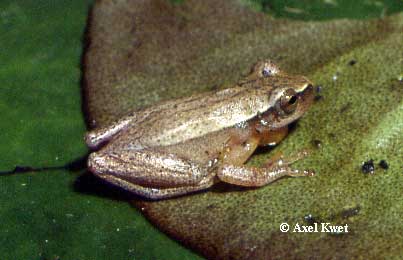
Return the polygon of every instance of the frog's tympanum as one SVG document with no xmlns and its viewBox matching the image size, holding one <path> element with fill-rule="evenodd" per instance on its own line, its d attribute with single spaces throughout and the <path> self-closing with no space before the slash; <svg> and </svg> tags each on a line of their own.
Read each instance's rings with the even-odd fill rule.
<svg viewBox="0 0 403 260">
<path fill-rule="evenodd" d="M 314 172 L 307 170 L 302 171 L 289 168 L 291 163 L 303 157 L 305 153 L 301 152 L 292 158 L 285 159 L 281 156 L 270 159 L 262 168 L 245 166 L 244 164 L 258 146 L 275 145 L 287 135 L 289 124 L 302 116 L 312 104 L 314 95 L 312 83 L 303 76 L 292 76 L 285 73 L 270 61 L 256 63 L 249 75 L 238 82 L 234 87 L 195 95 L 161 103 L 135 111 L 108 126 L 90 131 L 85 138 L 87 145 L 92 149 L 102 148 L 90 154 L 88 161 L 89 170 L 103 179 L 134 193 L 150 199 L 168 198 L 210 188 L 215 183 L 221 181 L 241 186 L 256 187 L 265 185 L 284 176 L 311 176 Z"/>
</svg>

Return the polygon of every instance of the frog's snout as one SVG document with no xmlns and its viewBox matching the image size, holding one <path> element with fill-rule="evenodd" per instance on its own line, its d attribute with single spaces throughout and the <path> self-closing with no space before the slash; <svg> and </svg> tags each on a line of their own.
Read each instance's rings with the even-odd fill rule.
<svg viewBox="0 0 403 260">
<path fill-rule="evenodd" d="M 314 87 L 312 83 L 308 83 L 306 84 L 305 85 L 305 91 L 312 91 L 313 93 Z"/>
<path fill-rule="evenodd" d="M 304 91 L 301 94 L 302 100 L 303 98 L 304 102 L 306 101 L 313 101 L 314 95 L 314 88 L 313 84 L 309 82 L 310 83 L 306 83 L 304 87 Z"/>
</svg>

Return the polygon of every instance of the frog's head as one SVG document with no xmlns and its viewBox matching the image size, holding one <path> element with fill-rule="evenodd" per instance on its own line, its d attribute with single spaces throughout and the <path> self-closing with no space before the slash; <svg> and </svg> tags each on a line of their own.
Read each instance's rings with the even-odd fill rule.
<svg viewBox="0 0 403 260">
<path fill-rule="evenodd" d="M 312 82 L 305 77 L 301 76 L 290 76 L 286 74 L 279 73 L 276 76 L 271 78 L 268 82 L 272 87 L 269 96 L 268 109 L 259 116 L 259 121 L 257 127 L 268 127 L 271 129 L 277 129 L 288 125 L 302 116 L 309 108 L 312 104 L 314 99 L 314 88 Z"/>
</svg>

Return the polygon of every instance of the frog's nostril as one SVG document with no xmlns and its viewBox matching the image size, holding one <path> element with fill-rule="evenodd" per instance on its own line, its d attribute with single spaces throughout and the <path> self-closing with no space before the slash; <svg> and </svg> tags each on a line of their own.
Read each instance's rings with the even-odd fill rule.
<svg viewBox="0 0 403 260">
<path fill-rule="evenodd" d="M 313 85 L 309 83 L 308 82 L 305 86 L 305 89 L 313 89 Z"/>
<path fill-rule="evenodd" d="M 307 83 L 304 88 L 304 95 L 309 95 L 313 94 L 314 90 L 314 86 L 310 83 Z"/>
</svg>

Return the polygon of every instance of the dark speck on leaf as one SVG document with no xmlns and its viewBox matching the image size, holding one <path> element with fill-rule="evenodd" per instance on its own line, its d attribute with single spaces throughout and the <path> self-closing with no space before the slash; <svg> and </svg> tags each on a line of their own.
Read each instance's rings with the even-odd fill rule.
<svg viewBox="0 0 403 260">
<path fill-rule="evenodd" d="M 310 214 L 309 214 L 305 216 L 304 215 L 304 219 L 308 225 L 314 225 L 314 223 L 320 223 L 321 221 L 315 217 Z"/>
<path fill-rule="evenodd" d="M 316 88 L 316 93 L 320 93 L 321 92 L 323 87 L 320 85 L 319 84 Z"/>
<path fill-rule="evenodd" d="M 358 207 L 350 208 L 346 209 L 341 212 L 341 217 L 344 219 L 346 219 L 354 216 L 358 214 L 361 209 L 361 207 L 360 206 L 356 206 Z"/>
<path fill-rule="evenodd" d="M 357 62 L 357 61 L 353 59 L 349 61 L 348 64 L 348 65 L 352 66 L 356 64 Z"/>
<path fill-rule="evenodd" d="M 323 143 L 319 140 L 316 139 L 312 141 L 312 145 L 316 148 L 321 148 L 322 144 Z"/>
<path fill-rule="evenodd" d="M 383 169 L 387 170 L 389 167 L 388 162 L 387 164 L 386 160 L 382 160 L 379 162 L 379 166 Z"/>
<path fill-rule="evenodd" d="M 364 174 L 373 174 L 375 170 L 374 164 L 372 159 L 369 160 L 363 163 L 361 169 Z"/>
</svg>

